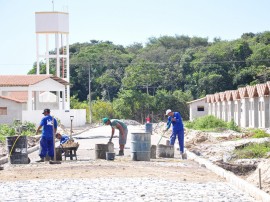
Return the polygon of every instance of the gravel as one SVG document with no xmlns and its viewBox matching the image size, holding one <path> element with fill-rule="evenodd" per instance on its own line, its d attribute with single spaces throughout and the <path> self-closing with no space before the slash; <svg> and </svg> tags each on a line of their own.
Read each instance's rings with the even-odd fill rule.
<svg viewBox="0 0 270 202">
<path fill-rule="evenodd" d="M 173 181 L 175 180 L 167 180 L 147 178 L 136 179 L 132 178 L 100 178 L 96 179 L 73 179 L 51 180 L 33 180 L 10 182 L 4 182 L 0 184 L 0 189 L 1 201 L 83 201 L 90 201 L 94 202 L 99 201 L 166 201 L 200 202 L 198 201 L 207 202 L 253 202 L 254 200 L 245 193 L 238 190 L 228 183 L 220 182 L 196 183 Z"/>
</svg>

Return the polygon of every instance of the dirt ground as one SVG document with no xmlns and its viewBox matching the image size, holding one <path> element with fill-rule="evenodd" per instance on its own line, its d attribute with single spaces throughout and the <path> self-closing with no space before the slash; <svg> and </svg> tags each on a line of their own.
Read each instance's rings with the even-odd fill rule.
<svg viewBox="0 0 270 202">
<path fill-rule="evenodd" d="M 86 160 L 81 159 L 77 161 L 64 161 L 60 164 L 51 165 L 49 162 L 41 163 L 33 163 L 26 165 L 4 165 L 4 170 L 0 170 L 0 181 L 10 181 L 21 180 L 42 179 L 85 178 L 120 177 L 142 177 L 150 177 L 164 179 L 171 179 L 183 181 L 194 182 L 221 181 L 225 180 L 205 168 L 190 160 L 181 160 L 178 155 L 174 159 L 165 158 L 153 159 L 149 162 L 137 161 L 131 161 L 129 154 L 123 157 L 117 157 L 114 161 L 98 160 L 93 160 L 94 158 Z M 230 152 L 237 146 L 252 141 L 268 141 L 266 140 L 252 140 L 247 137 L 243 137 L 242 134 L 231 131 L 226 131 L 222 133 L 207 133 L 196 131 L 185 130 L 185 144 L 189 151 L 196 153 L 200 157 L 205 158 L 213 162 L 230 162 Z M 270 177 L 269 179 L 270 172 L 269 161 L 267 162 L 263 159 L 253 159 L 237 162 L 240 164 L 254 164 L 258 168 L 240 176 L 242 178 L 252 183 L 258 187 L 258 169 L 261 168 L 262 174 L 262 187 L 265 192 L 270 193 Z M 100 130 L 92 130 L 91 134 L 97 139 L 89 139 L 93 145 L 96 141 L 107 141 L 108 137 L 104 134 L 110 134 L 110 131 Z M 153 126 L 153 132 L 157 139 L 155 141 L 156 143 L 160 139 L 160 135 L 164 135 L 163 144 L 170 135 L 170 131 L 164 134 L 162 124 L 157 124 Z M 93 148 L 83 150 L 82 142 L 80 148 L 82 153 L 86 153 L 93 152 Z M 36 144 L 35 141 L 31 141 L 32 146 Z M 85 143 L 85 148 L 89 147 L 88 143 Z M 3 144 L 0 150 L 5 150 Z M 84 142 L 89 140 L 83 139 Z M 88 133 L 84 138 L 88 137 Z M 77 132 L 83 129 L 78 129 Z"/>
<path fill-rule="evenodd" d="M 8 166 L 4 170 L 0 171 L 0 181 L 14 181 L 21 180 L 44 179 L 63 179 L 67 178 L 71 179 L 90 178 L 119 177 L 140 178 L 147 177 L 165 179 L 172 179 L 182 181 L 193 182 L 224 181 L 224 180 L 205 168 L 201 167 L 195 162 L 187 160 L 184 161 L 179 159 L 151 159 L 151 162 L 135 161 L 137 162 L 131 161 L 129 157 L 121 157 L 114 161 L 99 160 L 87 161 L 66 161 L 61 164 L 56 164 L 52 165 L 47 162 L 35 164 L 30 164 L 25 166 L 15 165 Z"/>
<path fill-rule="evenodd" d="M 233 159 L 233 152 L 235 148 L 239 147 L 243 147 L 251 143 L 258 143 L 269 142 L 270 138 L 253 138 L 249 137 L 244 134 L 233 131 L 225 131 L 217 133 L 196 131 L 188 130 L 190 131 L 186 131 L 186 135 L 185 144 L 189 151 L 193 152 L 198 155 L 211 161 L 217 165 L 233 173 L 239 177 L 249 182 L 259 188 L 259 178 L 261 178 L 261 182 L 262 190 L 266 192 L 266 193 L 270 193 L 270 161 L 269 157 L 267 158 L 245 159 Z M 261 172 L 261 177 L 259 177 L 259 168 Z"/>
</svg>

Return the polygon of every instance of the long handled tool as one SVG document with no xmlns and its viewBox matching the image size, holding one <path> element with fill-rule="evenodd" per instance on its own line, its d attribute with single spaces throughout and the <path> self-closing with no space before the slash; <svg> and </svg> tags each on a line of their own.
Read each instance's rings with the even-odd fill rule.
<svg viewBox="0 0 270 202">
<path fill-rule="evenodd" d="M 54 117 L 52 118 L 53 130 L 53 142 L 54 152 L 54 156 L 53 160 L 51 160 L 50 159 L 49 164 L 61 164 L 61 162 L 60 161 L 56 161 L 56 155 L 55 140 L 56 132 L 54 124 Z"/>
<path fill-rule="evenodd" d="M 158 142 L 157 145 L 159 144 L 164 135 L 167 130 L 166 129 L 161 136 L 161 137 Z M 167 123 L 167 129 L 168 129 L 171 124 L 171 121 Z"/>
<path fill-rule="evenodd" d="M 166 129 L 161 136 L 157 144 L 158 145 L 163 137 L 166 131 Z"/>
</svg>

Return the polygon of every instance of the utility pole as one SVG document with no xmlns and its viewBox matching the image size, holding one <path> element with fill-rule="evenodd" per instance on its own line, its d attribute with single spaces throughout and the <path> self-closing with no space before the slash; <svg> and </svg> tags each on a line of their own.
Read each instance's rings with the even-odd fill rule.
<svg viewBox="0 0 270 202">
<path fill-rule="evenodd" d="M 90 125 L 92 122 L 92 117 L 91 102 L 91 64 L 89 67 L 89 119 Z"/>
<path fill-rule="evenodd" d="M 54 11 L 54 0 L 52 0 L 52 11 Z"/>
</svg>

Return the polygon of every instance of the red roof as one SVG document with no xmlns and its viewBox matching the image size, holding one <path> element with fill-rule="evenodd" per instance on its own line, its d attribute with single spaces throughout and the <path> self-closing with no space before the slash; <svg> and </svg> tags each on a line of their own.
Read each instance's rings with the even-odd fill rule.
<svg viewBox="0 0 270 202">
<path fill-rule="evenodd" d="M 247 86 L 247 88 L 246 86 L 249 98 L 258 97 L 257 89 L 256 86 Z"/>
<path fill-rule="evenodd" d="M 225 94 L 224 92 L 220 92 L 219 95 L 220 95 L 220 99 L 221 101 L 225 101 L 225 97 L 226 99 Z"/>
<path fill-rule="evenodd" d="M 18 103 L 24 103 L 27 101 L 23 100 L 19 100 L 14 98 L 4 96 L 0 96 L 0 98 L 8 100 L 14 101 Z"/>
<path fill-rule="evenodd" d="M 241 98 L 240 97 L 239 90 L 233 90 L 232 92 L 233 100 L 237 100 Z"/>
<path fill-rule="evenodd" d="M 17 92 L 13 91 L 15 92 L 9 92 L 7 97 L 9 97 L 9 98 L 23 101 L 27 101 L 28 99 L 28 92 L 26 91 Z"/>
<path fill-rule="evenodd" d="M 0 75 L 0 85 L 1 87 L 20 86 L 27 86 L 35 84 L 40 82 L 46 79 L 50 78 L 64 85 L 66 85 L 69 83 L 64 80 L 58 77 L 51 75 L 46 75 L 42 74 L 44 75 Z"/>
<path fill-rule="evenodd" d="M 240 87 L 242 88 L 238 88 L 240 97 L 242 99 L 243 98 L 247 98 L 248 97 L 247 88 L 245 87 Z"/>
<path fill-rule="evenodd" d="M 269 88 L 267 84 L 265 83 L 261 84 L 256 84 L 257 90 L 259 97 L 266 96 L 264 95 L 269 95 Z"/>
<path fill-rule="evenodd" d="M 219 102 L 220 100 L 220 93 L 216 93 L 214 94 L 215 102 Z"/>
<path fill-rule="evenodd" d="M 232 91 L 230 90 L 226 91 L 225 90 L 226 101 L 232 101 L 233 99 L 232 95 Z"/>
</svg>

